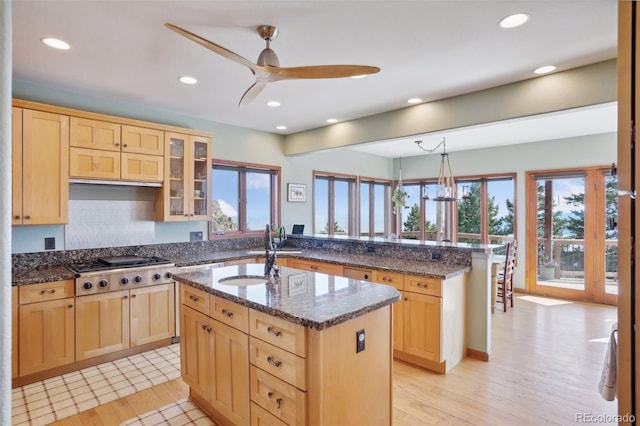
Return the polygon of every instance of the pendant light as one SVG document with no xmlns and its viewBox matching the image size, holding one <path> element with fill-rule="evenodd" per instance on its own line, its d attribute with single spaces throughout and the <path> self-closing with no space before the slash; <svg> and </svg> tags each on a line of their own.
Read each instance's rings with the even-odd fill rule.
<svg viewBox="0 0 640 426">
<path fill-rule="evenodd" d="M 468 200 L 469 198 L 468 188 L 463 185 L 461 198 L 457 198 L 457 187 L 449 159 L 449 154 L 446 150 L 446 139 L 443 137 L 442 141 L 432 149 L 427 149 L 422 146 L 422 141 L 414 141 L 420 149 L 428 153 L 433 153 L 442 146 L 444 152 L 440 154 L 441 156 L 440 166 L 436 188 L 436 197 L 432 198 L 433 201 L 456 202 L 462 200 Z M 427 193 L 424 198 L 426 199 L 430 199 Z"/>
</svg>

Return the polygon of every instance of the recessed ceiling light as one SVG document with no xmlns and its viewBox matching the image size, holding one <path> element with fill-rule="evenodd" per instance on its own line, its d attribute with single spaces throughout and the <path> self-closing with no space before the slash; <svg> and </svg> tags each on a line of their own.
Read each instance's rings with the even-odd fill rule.
<svg viewBox="0 0 640 426">
<path fill-rule="evenodd" d="M 326 120 L 326 122 L 331 124 L 339 122 L 338 121 L 338 120 L 334 118 L 330 118 Z"/>
<path fill-rule="evenodd" d="M 281 125 L 280 125 L 276 127 L 276 129 L 281 130 L 286 130 L 287 128 L 287 126 Z"/>
<path fill-rule="evenodd" d="M 199 81 L 195 78 L 190 76 L 181 76 L 179 79 L 180 82 L 191 85 L 195 84 Z"/>
<path fill-rule="evenodd" d="M 70 49 L 70 45 L 66 42 L 62 40 L 54 38 L 43 38 L 42 37 L 41 42 L 50 47 L 61 50 L 68 50 Z"/>
<path fill-rule="evenodd" d="M 534 71 L 535 74 L 544 74 L 549 73 L 555 70 L 556 68 L 555 66 L 551 65 L 546 65 L 548 66 L 543 66 L 536 69 Z"/>
<path fill-rule="evenodd" d="M 500 27 L 505 28 L 514 28 L 524 24 L 528 21 L 529 17 L 526 13 L 516 13 L 503 18 L 499 23 Z"/>
<path fill-rule="evenodd" d="M 359 75 L 351 76 L 351 78 L 357 79 L 361 79 L 367 77 L 366 73 L 365 75 Z"/>
<path fill-rule="evenodd" d="M 412 98 L 407 101 L 410 104 L 417 104 L 422 102 L 422 99 L 420 98 Z"/>
<path fill-rule="evenodd" d="M 272 101 L 268 101 L 266 104 L 267 106 L 272 107 L 279 107 L 281 105 L 280 102 L 274 100 Z"/>
</svg>

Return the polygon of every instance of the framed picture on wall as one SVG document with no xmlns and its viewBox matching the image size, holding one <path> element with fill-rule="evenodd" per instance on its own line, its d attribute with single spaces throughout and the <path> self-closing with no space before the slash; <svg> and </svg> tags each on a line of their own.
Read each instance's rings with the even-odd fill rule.
<svg viewBox="0 0 640 426">
<path fill-rule="evenodd" d="M 306 202 L 307 194 L 306 188 L 306 184 L 301 184 L 289 183 L 288 186 L 288 199 L 287 197 L 288 202 Z"/>
</svg>

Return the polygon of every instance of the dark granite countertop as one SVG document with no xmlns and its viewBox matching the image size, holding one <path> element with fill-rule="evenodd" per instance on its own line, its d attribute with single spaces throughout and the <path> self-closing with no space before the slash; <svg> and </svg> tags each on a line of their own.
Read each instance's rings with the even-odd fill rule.
<svg viewBox="0 0 640 426">
<path fill-rule="evenodd" d="M 76 274 L 65 266 L 59 266 L 38 267 L 26 270 L 12 272 L 12 286 L 50 282 L 75 279 Z"/>
<path fill-rule="evenodd" d="M 214 295 L 285 320 L 318 330 L 330 327 L 375 310 L 400 300 L 400 294 L 394 287 L 324 274 L 304 271 L 285 267 L 281 267 L 281 277 L 271 278 L 264 278 L 265 282 L 248 286 L 226 285 L 220 281 L 225 278 L 237 276 L 264 276 L 264 264 L 244 264 L 217 268 L 204 268 L 200 270 L 175 275 L 176 280 Z"/>
<path fill-rule="evenodd" d="M 368 268 L 392 272 L 405 273 L 421 276 L 427 276 L 444 279 L 448 279 L 470 271 L 472 267 L 434 261 L 430 262 L 392 258 L 382 256 L 359 254 L 335 253 L 329 250 L 314 250 L 305 249 L 292 252 L 283 251 L 278 253 L 278 257 L 296 258 L 320 261 L 358 268 Z M 257 256 L 256 254 L 249 255 L 249 250 L 241 250 L 239 251 L 221 251 L 204 254 L 177 256 L 172 257 L 178 267 L 237 260 Z M 250 252 L 260 251 L 257 249 Z"/>
<path fill-rule="evenodd" d="M 435 261 L 431 262 L 393 258 L 377 255 L 351 254 L 320 249 L 304 249 L 291 252 L 283 251 L 278 253 L 278 257 L 289 257 L 320 261 L 358 268 L 368 268 L 392 272 L 405 273 L 422 276 L 429 276 L 444 279 L 448 279 L 470 271 L 472 267 Z M 177 267 L 200 265 L 252 258 L 256 257 L 260 249 L 240 250 L 214 251 L 206 253 L 190 253 L 186 254 L 174 253 L 165 257 L 174 261 Z M 75 273 L 62 265 L 31 268 L 12 272 L 12 286 L 75 279 Z"/>
</svg>

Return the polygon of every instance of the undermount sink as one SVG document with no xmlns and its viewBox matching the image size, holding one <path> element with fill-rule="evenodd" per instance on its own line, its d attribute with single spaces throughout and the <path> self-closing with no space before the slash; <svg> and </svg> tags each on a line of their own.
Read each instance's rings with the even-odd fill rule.
<svg viewBox="0 0 640 426">
<path fill-rule="evenodd" d="M 220 285 L 221 284 L 233 286 L 247 286 L 263 284 L 267 283 L 268 279 L 263 276 L 251 275 L 239 275 L 237 276 L 232 276 L 223 278 L 219 280 Z"/>
<path fill-rule="evenodd" d="M 278 249 L 275 254 L 301 254 L 302 252 L 301 250 L 297 249 Z M 265 250 L 249 250 L 246 254 L 253 255 L 261 255 L 265 254 Z"/>
</svg>

